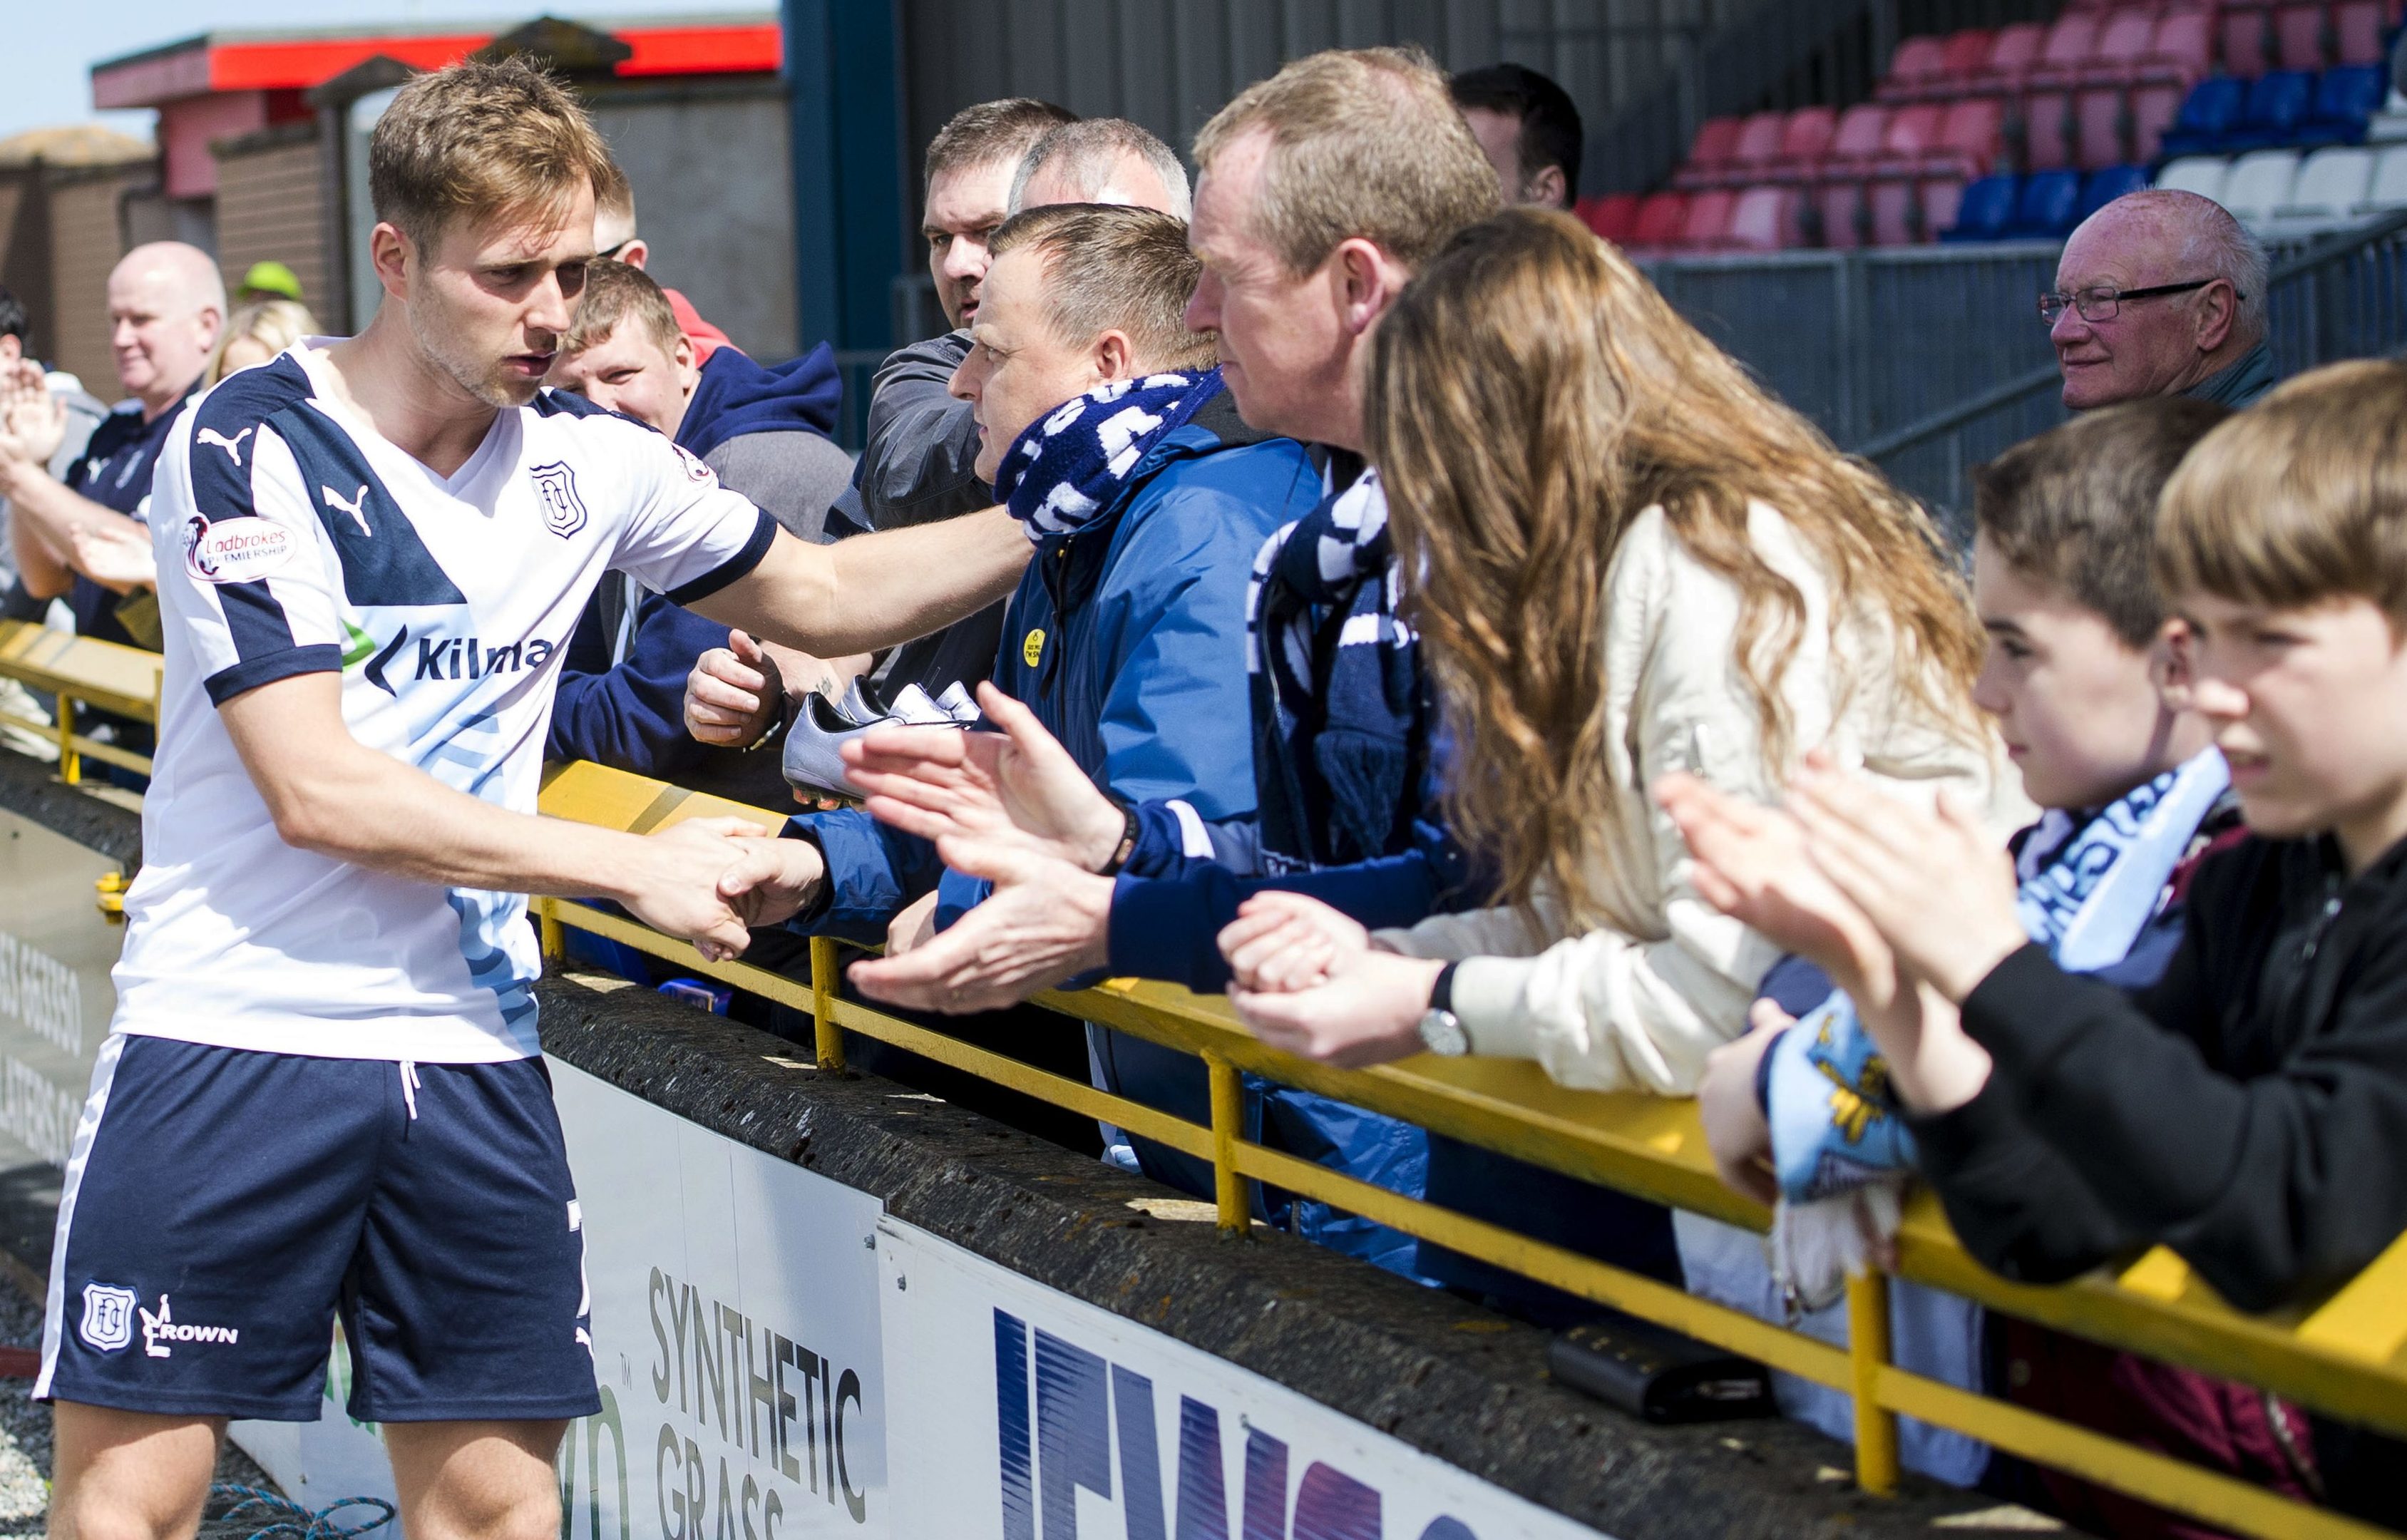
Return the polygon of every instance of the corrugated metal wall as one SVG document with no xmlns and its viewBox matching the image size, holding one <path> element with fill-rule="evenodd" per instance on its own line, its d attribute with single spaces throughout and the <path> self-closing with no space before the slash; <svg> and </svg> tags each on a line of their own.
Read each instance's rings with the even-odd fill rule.
<svg viewBox="0 0 2407 1540">
<path fill-rule="evenodd" d="M 1086 116 L 1121 116 L 1142 123 L 1183 150 L 1204 121 L 1236 92 L 1298 56 L 1326 48 L 1417 42 L 1451 70 L 1511 59 L 1545 72 L 1570 90 L 1588 124 L 1601 124 L 1619 106 L 1659 83 L 1701 35 L 1779 0 L 997 0 L 971 7 L 951 0 L 902 0 L 907 132 L 915 158 L 949 115 L 971 103 L 1010 95 L 1042 96 Z"/>
</svg>

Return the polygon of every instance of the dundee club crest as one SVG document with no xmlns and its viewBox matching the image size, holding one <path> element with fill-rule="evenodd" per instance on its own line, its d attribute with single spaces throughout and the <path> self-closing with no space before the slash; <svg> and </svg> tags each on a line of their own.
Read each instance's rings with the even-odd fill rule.
<svg viewBox="0 0 2407 1540">
<path fill-rule="evenodd" d="M 98 1350 L 110 1353 L 122 1348 L 130 1343 L 137 1296 L 132 1289 L 91 1282 L 83 1290 L 83 1311 L 78 1333 L 86 1344 Z"/>
<path fill-rule="evenodd" d="M 540 503 L 546 526 L 554 534 L 563 538 L 571 537 L 585 526 L 588 515 L 577 490 L 572 468 L 562 461 L 531 467 L 530 474 Z"/>
</svg>

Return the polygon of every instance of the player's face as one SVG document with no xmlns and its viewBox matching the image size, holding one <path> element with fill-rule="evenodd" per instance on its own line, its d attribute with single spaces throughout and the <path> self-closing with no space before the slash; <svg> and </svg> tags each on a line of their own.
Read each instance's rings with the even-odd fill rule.
<svg viewBox="0 0 2407 1540">
<path fill-rule="evenodd" d="M 540 388 L 572 321 L 594 250 L 592 195 L 587 188 L 552 221 L 453 219 L 417 253 L 407 292 L 409 327 L 426 359 L 467 393 L 496 408 L 524 406 Z"/>
<path fill-rule="evenodd" d="M 547 383 L 582 394 L 601 406 L 634 417 L 674 439 L 699 378 L 691 342 L 680 335 L 673 348 L 663 348 L 642 322 L 630 317 L 614 325 L 609 334 L 572 353 L 562 353 L 551 365 Z"/>
</svg>

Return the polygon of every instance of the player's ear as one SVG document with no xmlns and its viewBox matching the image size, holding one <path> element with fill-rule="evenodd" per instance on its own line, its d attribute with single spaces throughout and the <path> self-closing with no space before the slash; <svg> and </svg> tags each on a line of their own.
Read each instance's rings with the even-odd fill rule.
<svg viewBox="0 0 2407 1540">
<path fill-rule="evenodd" d="M 413 242 L 390 221 L 379 221 L 370 235 L 371 261 L 380 284 L 389 295 L 406 301 L 408 295 Z"/>
</svg>

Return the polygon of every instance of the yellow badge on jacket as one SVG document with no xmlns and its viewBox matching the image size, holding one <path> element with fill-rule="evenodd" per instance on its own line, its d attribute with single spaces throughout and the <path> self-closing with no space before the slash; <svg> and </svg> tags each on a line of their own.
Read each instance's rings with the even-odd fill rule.
<svg viewBox="0 0 2407 1540">
<path fill-rule="evenodd" d="M 1046 632 L 1040 628 L 1031 630 L 1024 638 L 1022 653 L 1025 664 L 1033 668 L 1038 665 L 1046 639 Z"/>
</svg>

